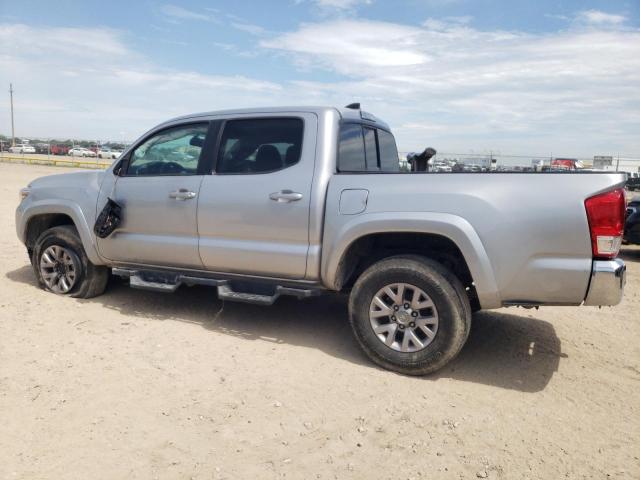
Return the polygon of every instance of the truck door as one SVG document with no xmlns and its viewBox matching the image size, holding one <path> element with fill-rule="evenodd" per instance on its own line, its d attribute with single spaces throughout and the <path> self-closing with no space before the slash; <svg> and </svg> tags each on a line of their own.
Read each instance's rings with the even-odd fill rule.
<svg viewBox="0 0 640 480">
<path fill-rule="evenodd" d="M 204 178 L 201 189 L 198 208 L 199 250 L 205 268 L 212 271 L 240 273 L 297 279 L 304 279 L 309 245 L 309 212 L 318 120 L 314 113 L 293 113 L 256 117 L 242 117 L 225 120 L 219 143 L 213 174 Z"/>
<path fill-rule="evenodd" d="M 117 178 L 111 195 L 123 208 L 123 221 L 119 228 L 107 238 L 98 240 L 98 248 L 101 255 L 115 262 L 163 266 L 170 266 L 190 268 L 203 268 L 198 251 L 197 220 L 196 216 L 198 196 L 203 178 L 202 166 L 204 160 L 203 148 L 209 124 L 205 122 L 179 125 L 158 131 L 145 139 L 131 152 L 123 174 Z M 104 204 L 104 196 L 110 192 L 102 192 L 98 208 Z"/>
</svg>

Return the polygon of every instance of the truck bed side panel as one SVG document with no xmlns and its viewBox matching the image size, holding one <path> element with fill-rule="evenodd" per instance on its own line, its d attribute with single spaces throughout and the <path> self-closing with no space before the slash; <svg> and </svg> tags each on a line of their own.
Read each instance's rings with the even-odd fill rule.
<svg viewBox="0 0 640 480">
<path fill-rule="evenodd" d="M 482 308 L 496 308 L 508 303 L 581 304 L 587 291 L 592 261 L 591 243 L 584 202 L 587 197 L 624 184 L 623 174 L 496 174 L 336 174 L 330 181 L 327 203 L 322 262 L 322 274 L 325 284 L 330 287 L 335 280 L 332 275 L 349 245 L 358 235 L 380 231 L 397 231 L 398 225 L 404 225 L 403 231 L 417 231 L 447 236 L 456 243 L 464 255 L 475 282 Z M 344 189 L 361 189 L 369 191 L 366 209 L 358 215 L 340 214 L 340 196 Z"/>
</svg>

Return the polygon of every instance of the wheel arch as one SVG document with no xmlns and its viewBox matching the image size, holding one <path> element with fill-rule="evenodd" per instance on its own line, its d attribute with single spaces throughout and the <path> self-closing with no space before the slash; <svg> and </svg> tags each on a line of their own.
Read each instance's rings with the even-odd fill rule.
<svg viewBox="0 0 640 480">
<path fill-rule="evenodd" d="M 25 212 L 17 225 L 19 236 L 30 252 L 32 250 L 39 236 L 48 229 L 56 226 L 65 225 L 71 225 L 75 227 L 79 235 L 88 258 L 96 265 L 101 265 L 103 262 L 98 255 L 93 235 L 88 223 L 83 213 L 79 207 L 70 203 L 46 204 L 34 205 Z"/>
<path fill-rule="evenodd" d="M 488 308 L 495 308 L 501 305 L 494 274 L 487 254 L 477 233 L 465 219 L 451 214 L 413 212 L 405 213 L 366 214 L 356 217 L 333 233 L 330 228 L 325 234 L 324 250 L 330 253 L 322 257 L 322 276 L 325 286 L 334 290 L 342 290 L 357 278 L 364 268 L 381 259 L 400 254 L 417 254 L 439 261 L 452 270 L 460 279 L 466 287 L 470 287 L 470 300 L 477 302 L 477 307 Z"/>
</svg>

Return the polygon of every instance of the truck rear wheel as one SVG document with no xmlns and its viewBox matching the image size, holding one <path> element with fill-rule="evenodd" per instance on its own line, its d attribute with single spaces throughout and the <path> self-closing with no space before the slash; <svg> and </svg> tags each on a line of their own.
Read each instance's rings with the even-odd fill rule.
<svg viewBox="0 0 640 480">
<path fill-rule="evenodd" d="M 109 276 L 109 271 L 107 267 L 94 265 L 88 258 L 84 249 L 76 228 L 68 225 L 51 228 L 42 233 L 36 242 L 32 255 L 32 265 L 40 286 L 46 290 L 61 295 L 66 295 L 78 298 L 90 298 L 100 295 L 105 291 Z"/>
<path fill-rule="evenodd" d="M 349 305 L 350 322 L 358 343 L 371 360 L 384 368 L 408 375 L 425 375 L 440 369 L 456 356 L 466 341 L 471 325 L 471 309 L 468 298 L 459 279 L 440 264 L 427 258 L 412 255 L 391 257 L 378 262 L 365 271 L 356 282 L 350 296 Z"/>
</svg>

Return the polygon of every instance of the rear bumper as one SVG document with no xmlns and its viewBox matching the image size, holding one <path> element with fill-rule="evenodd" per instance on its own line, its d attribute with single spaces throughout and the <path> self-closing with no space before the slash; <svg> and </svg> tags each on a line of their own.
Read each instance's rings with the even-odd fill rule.
<svg viewBox="0 0 640 480">
<path fill-rule="evenodd" d="M 618 304 L 622 299 L 624 288 L 626 281 L 626 267 L 624 263 L 621 259 L 615 259 L 611 260 L 595 260 L 593 263 L 589 288 L 584 303 L 587 306 L 613 306 Z"/>
</svg>

